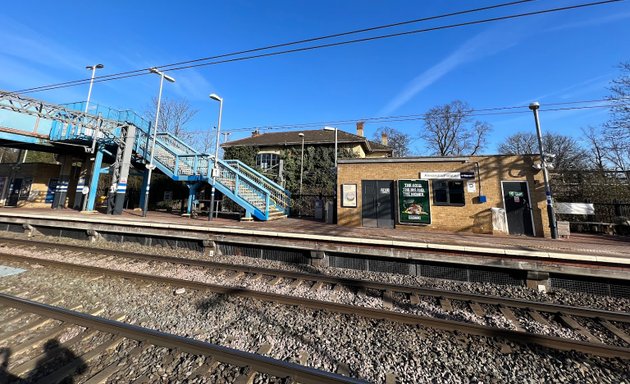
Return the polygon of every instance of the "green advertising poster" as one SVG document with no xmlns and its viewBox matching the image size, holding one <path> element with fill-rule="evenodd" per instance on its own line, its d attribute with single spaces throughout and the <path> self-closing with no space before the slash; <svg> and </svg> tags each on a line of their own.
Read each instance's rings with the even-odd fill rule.
<svg viewBox="0 0 630 384">
<path fill-rule="evenodd" d="M 428 181 L 424 180 L 398 180 L 398 215 L 400 224 L 431 224 L 429 189 Z"/>
</svg>

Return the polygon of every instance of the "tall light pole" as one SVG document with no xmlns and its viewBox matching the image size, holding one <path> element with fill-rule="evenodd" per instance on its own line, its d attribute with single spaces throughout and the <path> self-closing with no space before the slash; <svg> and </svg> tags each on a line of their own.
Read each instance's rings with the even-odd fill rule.
<svg viewBox="0 0 630 384">
<path fill-rule="evenodd" d="M 549 183 L 548 176 L 547 166 L 543 144 L 538 112 L 540 105 L 538 102 L 534 102 L 529 105 L 529 109 L 533 111 L 536 126 L 539 148 L 541 159 L 541 165 L 543 174 L 545 189 L 548 216 L 552 239 L 557 239 L 558 236 L 557 231 L 556 223 L 551 190 Z"/>
<path fill-rule="evenodd" d="M 96 69 L 100 69 L 104 68 L 104 64 L 94 64 L 96 65 L 86 66 L 86 70 L 87 69 L 92 71 L 91 76 L 90 84 L 87 99 L 86 101 L 84 113 L 87 113 L 91 96 Z"/>
<path fill-rule="evenodd" d="M 324 127 L 325 132 L 326 131 L 334 131 L 335 133 L 334 148 L 335 154 L 334 152 L 335 171 L 337 167 L 338 151 L 338 129 L 335 127 L 331 127 L 328 126 Z"/>
<path fill-rule="evenodd" d="M 156 137 L 157 134 L 159 117 L 164 78 L 165 79 L 170 82 L 174 83 L 175 79 L 158 70 L 156 67 L 150 69 L 150 72 L 160 75 L 160 85 L 157 104 L 156 111 L 155 120 L 153 128 L 152 142 L 151 146 L 150 163 L 146 165 L 148 171 L 146 189 L 146 193 L 144 201 L 143 213 L 142 216 L 146 217 L 148 208 L 149 198 L 149 194 L 151 182 L 152 171 L 155 167 L 154 162 L 154 156 Z"/>
<path fill-rule="evenodd" d="M 303 172 L 304 152 L 304 133 L 300 132 L 298 135 L 300 136 L 302 140 L 301 145 L 301 158 L 300 177 L 300 182 L 299 187 L 300 199 L 302 194 L 303 176 Z"/>
<path fill-rule="evenodd" d="M 215 190 L 216 178 L 219 172 L 218 163 L 219 144 L 220 138 L 220 134 L 222 115 L 223 98 L 214 93 L 213 93 L 208 96 L 212 99 L 219 102 L 219 110 L 218 123 L 216 137 L 216 145 L 214 159 L 214 163 L 211 175 L 212 175 L 211 201 L 208 220 L 213 220 Z"/>
</svg>

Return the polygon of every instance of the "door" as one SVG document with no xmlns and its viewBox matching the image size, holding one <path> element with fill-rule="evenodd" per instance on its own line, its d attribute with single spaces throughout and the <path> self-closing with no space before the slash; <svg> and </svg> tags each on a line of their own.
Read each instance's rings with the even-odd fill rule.
<svg viewBox="0 0 630 384">
<path fill-rule="evenodd" d="M 393 181 L 387 180 L 375 180 L 377 181 L 364 180 L 362 183 L 362 225 L 366 227 L 394 228 L 394 216 Z"/>
<path fill-rule="evenodd" d="M 513 235 L 523 235 L 534 236 L 533 228 L 531 204 L 529 197 L 528 187 L 526 182 L 503 182 L 503 198 L 507 221 L 508 229 L 509 233 Z"/>
<path fill-rule="evenodd" d="M 22 183 L 23 179 L 21 178 L 18 178 L 14 179 L 10 186 L 8 201 L 6 205 L 9 206 L 17 206 L 17 205 L 22 187 Z"/>
</svg>

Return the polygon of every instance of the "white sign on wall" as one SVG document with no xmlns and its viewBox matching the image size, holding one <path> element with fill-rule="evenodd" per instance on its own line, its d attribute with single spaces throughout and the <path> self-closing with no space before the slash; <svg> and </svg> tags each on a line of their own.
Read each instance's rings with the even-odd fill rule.
<svg viewBox="0 0 630 384">
<path fill-rule="evenodd" d="M 461 173 L 459 172 L 421 172 L 420 177 L 422 179 L 460 179 L 461 177 Z"/>
<path fill-rule="evenodd" d="M 595 214 L 594 204 L 590 203 L 564 203 L 556 202 L 554 205 L 557 213 L 564 214 L 587 215 L 591 215 Z"/>
<path fill-rule="evenodd" d="M 467 181 L 467 191 L 468 193 L 472 193 L 476 192 L 476 183 L 473 181 Z"/>
</svg>

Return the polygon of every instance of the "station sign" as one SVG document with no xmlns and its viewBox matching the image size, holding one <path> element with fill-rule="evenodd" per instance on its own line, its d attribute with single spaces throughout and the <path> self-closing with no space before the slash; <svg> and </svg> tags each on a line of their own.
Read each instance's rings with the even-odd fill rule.
<svg viewBox="0 0 630 384">
<path fill-rule="evenodd" d="M 466 172 L 420 172 L 420 178 L 425 180 L 434 179 L 475 179 L 475 171 L 468 171 Z"/>
<path fill-rule="evenodd" d="M 427 180 L 398 180 L 397 184 L 398 194 L 398 222 L 401 224 L 422 225 L 431 224 L 429 189 L 429 184 Z"/>
</svg>

